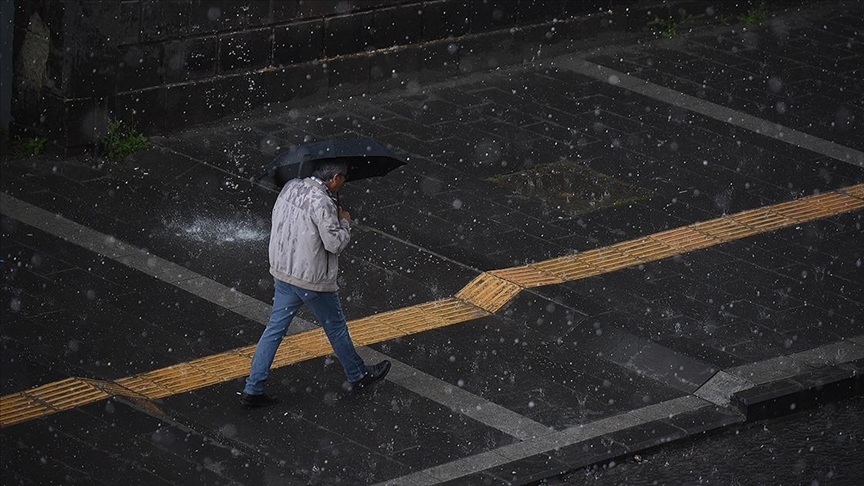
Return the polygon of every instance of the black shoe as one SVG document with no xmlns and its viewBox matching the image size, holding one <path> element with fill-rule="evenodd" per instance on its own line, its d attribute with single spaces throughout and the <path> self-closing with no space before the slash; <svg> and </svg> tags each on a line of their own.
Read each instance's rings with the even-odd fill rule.
<svg viewBox="0 0 864 486">
<path fill-rule="evenodd" d="M 358 390 L 366 387 L 384 378 L 391 368 L 391 363 L 389 360 L 385 360 L 373 366 L 366 366 L 366 375 L 359 380 L 351 383 L 352 390 Z"/>
<path fill-rule="evenodd" d="M 258 408 L 273 405 L 279 402 L 278 398 L 272 397 L 266 394 L 248 394 L 244 392 L 241 393 L 240 402 L 242 406 L 249 408 Z"/>
</svg>

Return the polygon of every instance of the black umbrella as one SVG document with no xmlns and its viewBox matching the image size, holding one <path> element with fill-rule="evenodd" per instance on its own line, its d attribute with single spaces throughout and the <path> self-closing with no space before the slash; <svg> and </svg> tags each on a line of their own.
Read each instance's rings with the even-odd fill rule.
<svg viewBox="0 0 864 486">
<path fill-rule="evenodd" d="M 406 163 L 402 158 L 373 139 L 367 138 L 357 139 L 334 139 L 296 145 L 287 152 L 277 156 L 260 179 L 270 182 L 280 188 L 291 179 L 310 177 L 314 171 L 318 161 L 345 161 L 348 165 L 347 181 L 352 181 L 372 177 L 383 176 Z"/>
</svg>

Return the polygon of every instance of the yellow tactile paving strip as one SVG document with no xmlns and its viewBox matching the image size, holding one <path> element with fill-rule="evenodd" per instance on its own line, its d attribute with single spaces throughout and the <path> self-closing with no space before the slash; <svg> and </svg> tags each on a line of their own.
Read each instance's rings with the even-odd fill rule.
<svg viewBox="0 0 864 486">
<path fill-rule="evenodd" d="M 864 183 L 846 188 L 771 206 L 751 210 L 662 232 L 597 249 L 522 266 L 486 272 L 475 278 L 453 297 L 403 308 L 352 321 L 348 325 L 356 345 L 367 345 L 475 319 L 495 313 L 523 289 L 555 284 L 609 272 L 813 220 L 864 208 Z M 79 378 L 71 378 L 0 397 L 0 426 L 6 426 L 80 406 L 117 395 L 140 399 L 157 399 L 246 376 L 254 350 L 253 345 L 109 382 Z M 286 337 L 274 359 L 274 368 L 330 354 L 332 350 L 322 329 L 315 329 Z"/>
<path fill-rule="evenodd" d="M 479 275 L 455 295 L 456 298 L 469 304 L 477 307 L 489 313 L 494 313 L 506 304 L 511 299 L 523 289 L 524 285 L 518 284 L 490 272 Z"/>
</svg>

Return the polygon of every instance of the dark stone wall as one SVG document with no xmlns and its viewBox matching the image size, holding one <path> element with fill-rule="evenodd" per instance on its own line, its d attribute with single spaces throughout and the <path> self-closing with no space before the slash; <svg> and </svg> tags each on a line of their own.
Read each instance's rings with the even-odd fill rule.
<svg viewBox="0 0 864 486">
<path fill-rule="evenodd" d="M 462 73 L 493 68 L 560 53 L 579 40 L 609 32 L 646 29 L 649 18 L 689 10 L 703 13 L 709 2 L 599 0 L 119 0 L 16 0 L 15 25 L 16 92 L 13 103 L 14 128 L 52 137 L 66 147 L 87 146 L 104 133 L 107 117 L 124 119 L 150 135 L 186 127 L 272 104 L 305 104 L 392 89 L 407 89 Z M 47 58 L 29 59 L 34 49 L 21 49 L 41 35 L 49 45 Z M 43 84 L 17 67 L 44 64 Z M 51 35 L 33 26 L 40 21 Z"/>
</svg>

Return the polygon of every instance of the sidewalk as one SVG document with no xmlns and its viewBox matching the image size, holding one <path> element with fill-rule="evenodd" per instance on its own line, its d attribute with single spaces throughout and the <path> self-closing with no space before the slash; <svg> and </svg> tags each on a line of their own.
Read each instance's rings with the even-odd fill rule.
<svg viewBox="0 0 864 486">
<path fill-rule="evenodd" d="M 754 420 L 861 393 L 864 356 L 863 191 L 864 180 L 862 7 L 855 3 L 827 3 L 802 12 L 788 12 L 755 28 L 717 27 L 647 44 L 615 46 L 390 94 L 265 113 L 159 138 L 127 164 L 94 167 L 82 160 L 6 161 L 2 168 L 3 217 L 2 416 L 30 406 L 42 414 L 0 428 L 3 484 L 114 484 L 120 477 L 132 484 L 525 484 L 743 421 Z M 332 357 L 314 356 L 275 370 L 268 390 L 283 399 L 279 406 L 248 412 L 237 404 L 242 366 L 228 365 L 217 375 L 201 364 L 255 344 L 273 292 L 266 259 L 273 191 L 250 182 L 263 164 L 294 142 L 359 134 L 389 143 L 410 158 L 407 166 L 383 178 L 347 184 L 341 199 L 360 223 L 342 260 L 341 297 L 355 336 L 371 328 L 364 358 L 394 360 L 389 379 L 363 395 L 344 392 L 342 370 Z M 596 209 L 575 214 L 544 168 L 563 159 L 586 169 L 586 178 L 615 190 L 593 197 Z M 501 175 L 525 170 L 552 189 L 539 195 L 504 185 Z M 74 377 L 55 388 L 66 397 L 74 385 L 83 387 L 69 410 L 30 389 Z M 159 371 L 145 391 L 135 391 L 127 378 Z M 309 335 L 311 316 L 303 314 L 289 347 Z M 406 310 L 423 309 L 417 320 L 391 325 Z M 524 268 L 548 280 L 525 280 Z"/>
</svg>

